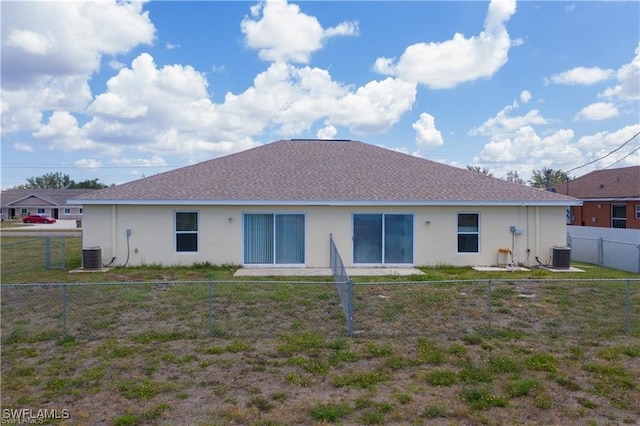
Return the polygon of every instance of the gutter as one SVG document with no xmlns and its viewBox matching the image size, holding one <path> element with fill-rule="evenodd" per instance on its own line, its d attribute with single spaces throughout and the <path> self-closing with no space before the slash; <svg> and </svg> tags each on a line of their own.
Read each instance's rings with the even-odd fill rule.
<svg viewBox="0 0 640 426">
<path fill-rule="evenodd" d="M 363 201 L 321 200 L 200 200 L 196 199 L 190 200 L 181 199 L 177 200 L 139 200 L 119 199 L 87 200 L 71 199 L 66 202 L 71 205 L 140 205 L 191 206 L 195 205 L 204 206 L 262 206 L 266 205 L 273 206 L 476 206 L 480 207 L 495 206 L 513 206 L 524 207 L 528 206 L 541 207 L 556 207 L 579 206 L 583 204 L 583 200 L 573 199 L 547 201 L 539 200 L 478 201 L 460 200 L 455 201 L 447 200 L 432 200 L 428 201 L 412 200 L 408 201 L 396 200 L 367 200 Z"/>
</svg>

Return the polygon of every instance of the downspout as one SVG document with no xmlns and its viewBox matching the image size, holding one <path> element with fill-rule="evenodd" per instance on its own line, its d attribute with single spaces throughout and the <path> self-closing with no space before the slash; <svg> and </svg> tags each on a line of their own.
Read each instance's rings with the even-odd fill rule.
<svg viewBox="0 0 640 426">
<path fill-rule="evenodd" d="M 535 228 L 535 232 L 534 236 L 535 240 L 535 257 L 539 257 L 540 253 L 539 248 L 539 221 L 540 207 L 536 205 L 535 210 L 535 222 L 534 224 Z"/>
<path fill-rule="evenodd" d="M 531 227 L 529 211 L 529 206 L 526 206 L 526 230 L 527 228 L 526 235 L 526 251 L 527 255 L 526 257 L 526 261 L 527 267 L 531 265 L 530 255 L 531 257 L 530 235 L 530 227 Z"/>
<path fill-rule="evenodd" d="M 111 210 L 111 239 L 112 257 L 114 261 L 117 256 L 117 242 L 116 223 L 117 225 L 116 216 L 116 206 L 117 205 L 113 204 Z"/>
</svg>

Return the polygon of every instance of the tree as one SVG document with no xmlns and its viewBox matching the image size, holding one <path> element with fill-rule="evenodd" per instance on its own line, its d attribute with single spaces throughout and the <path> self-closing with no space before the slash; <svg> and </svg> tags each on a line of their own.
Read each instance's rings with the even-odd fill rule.
<svg viewBox="0 0 640 426">
<path fill-rule="evenodd" d="M 526 183 L 525 180 L 520 177 L 517 171 L 508 171 L 505 180 L 515 183 L 524 185 Z"/>
<path fill-rule="evenodd" d="M 82 188 L 89 189 L 97 189 L 106 188 L 107 185 L 100 183 L 97 178 L 95 179 L 82 181 L 77 183 L 75 181 L 71 180 L 68 174 L 64 174 L 60 172 L 56 172 L 52 173 L 47 173 L 41 176 L 35 177 L 27 178 L 27 183 L 23 185 L 20 185 L 16 188 L 25 189 L 78 189 Z"/>
<path fill-rule="evenodd" d="M 560 183 L 568 182 L 569 178 L 568 174 L 560 169 L 557 170 L 544 167 L 541 169 L 533 170 L 532 177 L 529 181 L 529 185 L 536 188 L 544 188 L 548 189 Z"/>
<path fill-rule="evenodd" d="M 493 175 L 487 168 L 483 168 L 479 166 L 475 166 L 467 165 L 466 167 L 468 170 L 478 172 L 478 173 L 492 177 Z"/>
<path fill-rule="evenodd" d="M 71 181 L 71 185 L 68 187 L 71 189 L 100 189 L 108 187 L 108 185 L 102 183 L 96 178 L 91 180 L 86 180 L 75 183 L 74 181 Z"/>
</svg>

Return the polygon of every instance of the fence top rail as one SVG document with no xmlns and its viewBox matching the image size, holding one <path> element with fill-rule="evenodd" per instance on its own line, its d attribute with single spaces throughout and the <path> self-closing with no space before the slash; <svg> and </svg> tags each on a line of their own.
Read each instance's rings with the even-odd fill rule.
<svg viewBox="0 0 640 426">
<path fill-rule="evenodd" d="M 587 240 L 592 241 L 601 241 L 620 244 L 633 246 L 640 247 L 640 244 L 635 242 L 627 242 L 608 239 L 600 237 L 595 237 L 575 236 L 570 236 L 571 239 Z"/>
<path fill-rule="evenodd" d="M 290 280 L 286 281 L 272 280 L 249 281 L 241 280 L 197 280 L 195 281 L 143 281 L 121 282 L 84 282 L 62 283 L 32 283 L 10 284 L 0 284 L 0 289 L 5 288 L 28 287 L 56 287 L 105 286 L 168 285 L 213 284 L 241 284 L 262 285 L 266 284 L 271 285 L 285 284 L 308 285 L 335 285 L 334 281 L 294 281 Z M 353 282 L 355 286 L 410 285 L 454 284 L 489 283 L 518 283 L 553 282 L 561 283 L 564 282 L 581 282 L 585 283 L 604 282 L 636 282 L 640 283 L 640 277 L 630 278 L 604 278 L 600 279 L 596 278 L 591 279 L 563 278 L 519 279 L 476 279 L 466 280 L 398 281 Z"/>
</svg>

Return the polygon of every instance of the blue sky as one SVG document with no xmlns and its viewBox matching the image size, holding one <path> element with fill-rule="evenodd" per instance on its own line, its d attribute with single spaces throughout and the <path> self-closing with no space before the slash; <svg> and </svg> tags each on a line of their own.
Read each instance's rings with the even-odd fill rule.
<svg viewBox="0 0 640 426">
<path fill-rule="evenodd" d="M 95 178 L 106 184 L 122 183 L 278 140 L 292 138 L 355 139 L 460 167 L 471 165 L 489 169 L 498 178 L 513 170 L 526 180 L 540 167 L 570 170 L 601 157 L 607 157 L 570 173 L 576 177 L 595 169 L 640 165 L 640 123 L 640 2 L 542 2 L 505 0 L 488 2 L 383 1 L 153 2 L 1 2 L 2 189 L 25 183 L 27 178 L 53 172 L 67 173 L 75 182 Z"/>
</svg>

